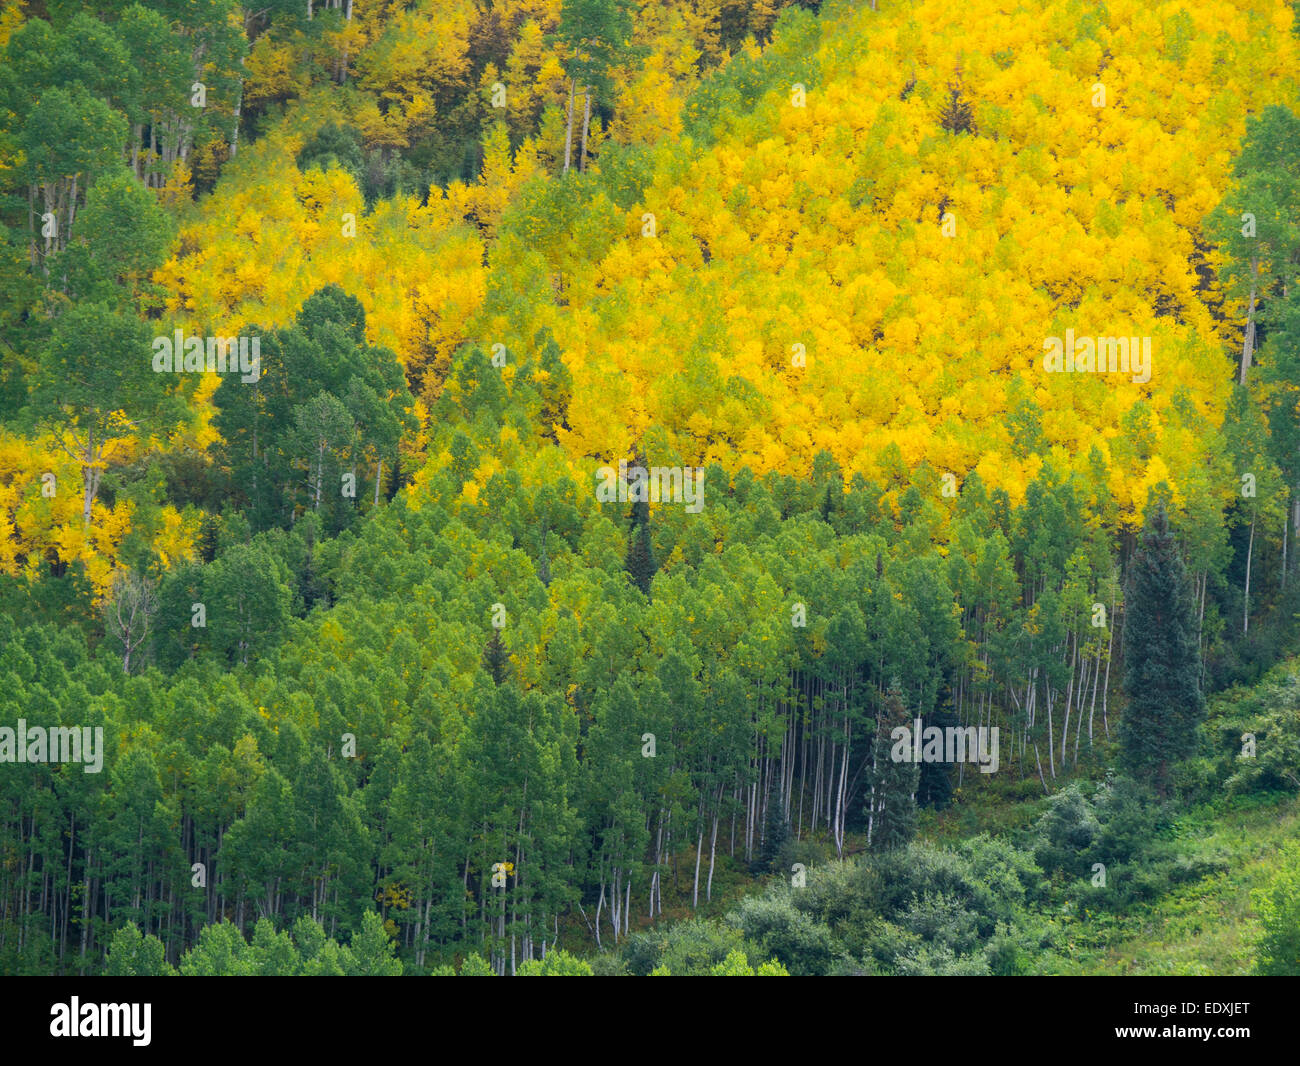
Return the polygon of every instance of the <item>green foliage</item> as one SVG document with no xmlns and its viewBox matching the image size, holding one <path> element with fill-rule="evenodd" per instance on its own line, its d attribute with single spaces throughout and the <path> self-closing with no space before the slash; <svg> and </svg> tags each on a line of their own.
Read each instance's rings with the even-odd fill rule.
<svg viewBox="0 0 1300 1066">
<path fill-rule="evenodd" d="M 1039 822 L 1038 829 L 1040 841 L 1035 853 L 1036 861 L 1045 869 L 1064 869 L 1077 876 L 1081 876 L 1086 866 L 1086 859 L 1100 835 L 1101 827 L 1080 783 L 1076 782 L 1051 797 L 1048 809 Z"/>
<path fill-rule="evenodd" d="M 255 529 L 292 525 L 297 515 L 313 512 L 331 535 L 351 526 L 373 489 L 365 491 L 368 470 L 379 476 L 378 462 L 395 454 L 403 434 L 413 430 L 412 399 L 394 354 L 365 343 L 365 315 L 360 302 L 333 285 L 309 296 L 292 328 L 261 337 L 261 372 L 257 382 L 243 382 L 238 375 L 224 378 L 214 398 L 220 410 L 215 422 L 226 443 L 226 460 L 243 492 L 240 498 Z"/>
<path fill-rule="evenodd" d="M 770 799 L 763 823 L 763 839 L 759 854 L 759 868 L 767 872 L 783 872 L 792 865 L 792 836 L 788 817 L 783 810 L 779 797 Z"/>
<path fill-rule="evenodd" d="M 1209 725 L 1217 758 L 1213 773 L 1213 785 L 1216 790 L 1221 787 L 1234 796 L 1262 793 L 1300 791 L 1300 678 L 1295 674 L 1295 661 L 1289 661 L 1273 671 L 1252 689 L 1234 689 L 1215 698 Z"/>
<path fill-rule="evenodd" d="M 164 976 L 174 974 L 175 970 L 165 961 L 165 948 L 161 941 L 153 935 L 143 936 L 135 923 L 131 922 L 119 928 L 113 936 L 109 946 L 103 973 L 107 976 Z"/>
<path fill-rule="evenodd" d="M 246 940 L 234 924 L 227 921 L 202 927 L 196 944 L 182 958 L 179 969 L 180 976 L 402 976 L 403 966 L 394 954 L 394 946 L 377 912 L 366 911 L 356 932 L 345 947 L 326 935 L 320 924 L 305 916 L 293 923 L 292 931 L 279 931 L 265 916 L 256 922 L 251 940 Z M 138 929 L 133 935 L 128 925 L 115 936 L 109 952 L 109 967 L 139 966 L 141 958 L 150 957 L 148 941 L 158 942 L 153 937 L 145 938 L 145 952 L 140 949 Z"/>
<path fill-rule="evenodd" d="M 694 976 L 707 975 L 735 951 L 746 952 L 739 927 L 703 919 L 697 919 L 678 923 L 649 932 L 632 934 L 623 951 L 629 974 L 640 976 L 651 975 Z"/>
<path fill-rule="evenodd" d="M 360 137 L 354 128 L 330 122 L 320 128 L 301 148 L 295 160 L 299 169 L 304 171 L 313 166 L 325 170 L 332 166 L 338 166 L 356 175 L 360 173 L 364 160 Z"/>
<path fill-rule="evenodd" d="M 815 17 L 801 6 L 793 5 L 782 10 L 773 33 L 771 44 L 756 57 L 741 53 L 702 80 L 683 107 L 683 125 L 692 142 L 704 146 L 713 143 L 727 128 L 753 113 L 758 102 L 769 93 L 780 93 L 784 99 L 793 83 L 802 83 L 809 91 L 816 85 L 818 66 L 808 63 L 807 57 L 816 53 L 822 29 Z"/>
<path fill-rule="evenodd" d="M 562 949 L 548 951 L 544 959 L 525 961 L 516 971 L 517 976 L 594 976 L 593 969 L 589 963 L 570 954 Z"/>
<path fill-rule="evenodd" d="M 1100 928 L 1226 873 L 1220 853 L 1186 847 L 1170 791 L 1233 808 L 1300 788 L 1300 696 L 1294 668 L 1217 704 L 1208 746 L 1201 741 L 1200 643 L 1219 656 L 1218 679 L 1261 669 L 1290 646 L 1300 581 L 1271 565 L 1251 636 L 1222 635 L 1223 617 L 1252 616 L 1240 568 L 1247 529 L 1272 564 L 1283 496 L 1300 482 L 1300 298 L 1295 297 L 1295 115 L 1275 108 L 1250 119 L 1234 190 L 1206 229 L 1226 253 L 1228 294 L 1259 292 L 1265 336 L 1254 395 L 1239 391 L 1224 429 L 1226 460 L 1268 470 L 1271 505 L 1223 512 L 1219 468 L 1183 489 L 1182 513 L 1154 510 L 1131 560 L 1110 489 L 1124 462 L 1153 459 L 1162 428 L 1199 425 L 1198 397 L 1133 405 L 1109 451 L 1068 477 L 1042 452 L 1055 429 L 1041 396 L 1015 386 L 1005 424 L 1012 454 L 1037 472 L 1018 504 L 969 472 L 955 501 L 940 492 L 940 473 L 894 443 L 880 453 L 878 483 L 847 472 L 823 449 L 806 471 L 708 467 L 709 506 L 698 515 L 637 501 L 629 516 L 593 502 L 588 459 L 570 448 L 577 363 L 560 346 L 570 275 L 619 248 L 640 202 L 698 159 L 699 146 L 786 108 L 792 84 L 815 88 L 825 25 L 804 10 L 785 10 L 770 46 L 733 55 L 689 97 L 681 144 L 612 143 L 613 73 L 635 57 L 632 7 L 616 0 L 563 3 L 557 36 L 576 97 L 592 96 L 599 166 L 559 182 L 539 173 L 503 209 L 481 319 L 465 331 L 444 381 L 366 339 L 392 327 L 334 284 L 308 295 L 291 325 L 262 332 L 259 381 L 225 377 L 215 393 L 217 445 L 203 453 L 192 382 L 153 374 L 145 352 L 168 315 L 151 280 L 186 213 L 183 158 L 216 170 L 232 151 L 247 37 L 316 65 L 343 16 L 279 2 L 247 19 L 226 0 L 192 9 L 128 6 L 107 22 L 61 5 L 17 28 L 0 63 L 0 146 L 10 163 L 0 206 L 0 413 L 8 429 L 54 433 L 79 465 L 87 541 L 99 543 L 104 501 L 128 505 L 131 526 L 113 550 L 115 596 L 132 574 L 158 580 L 148 644 L 124 671 L 125 642 L 60 540 L 0 578 L 0 716 L 103 725 L 107 774 L 49 765 L 0 780 L 1 903 L 0 970 L 25 974 L 78 966 L 80 943 L 113 974 L 181 974 L 448 975 L 468 949 L 459 975 L 1026 974 L 1046 950 L 1073 950 L 1062 930 L 1081 913 Z M 338 121 L 310 126 L 296 105 L 282 115 L 301 169 L 343 167 L 371 203 L 477 169 L 485 109 L 473 98 L 490 64 L 503 71 L 510 34 L 486 8 L 458 82 L 412 75 L 431 128 L 398 129 L 404 93 L 382 95 L 364 139 L 352 123 L 373 88 L 336 93 Z M 995 786 L 971 768 L 892 759 L 892 729 L 998 722 L 1009 754 Z M 762 403 L 754 382 L 708 367 L 706 334 L 665 387 L 689 422 L 715 393 L 735 425 L 715 427 L 722 454 Z M 1289 870 L 1261 901 L 1261 968 L 1291 965 L 1295 908 Z M 674 452 L 672 426 L 629 426 L 635 463 L 708 461 Z M 158 539 L 167 502 L 200 523 L 195 557 L 166 556 Z M 1115 666 L 1128 699 L 1088 706 L 1089 744 L 1081 761 L 1082 686 Z M 49 509 L 22 457 L 4 488 L 15 516 Z M 956 82 L 937 102 L 942 130 L 975 134 L 973 108 Z M 555 104 L 539 98 L 532 113 L 507 117 L 516 146 L 550 107 L 542 154 L 554 153 Z M 390 26 L 354 73 L 365 84 L 406 44 Z M 725 5 L 715 37 L 724 53 L 745 39 L 753 13 Z M 688 241 L 680 212 L 660 234 L 670 257 L 720 254 Z M 872 211 L 887 176 L 866 167 L 846 198 Z M 625 296 L 610 289 L 591 328 L 629 327 Z M 1109 756 L 1116 713 L 1125 778 L 1082 784 Z M 1165 21 L 1165 49 L 1184 60 L 1194 25 L 1180 14 Z M 1095 601 L 1124 615 L 1123 646 L 1087 619 Z M 746 870 L 780 875 L 765 894 L 732 902 Z M 607 949 L 590 962 L 569 952 L 583 935 L 579 914 Z M 199 115 L 188 101 L 197 51 L 211 97 Z M 975 825 L 1024 826 L 1029 830 L 935 844 Z M 727 210 L 753 212 L 757 173 L 727 198 Z M 1258 234 L 1234 237 L 1244 199 L 1260 207 Z M 496 602 L 508 604 L 509 631 L 482 632 Z M 511 346 L 508 372 L 485 355 L 499 333 Z M 244 112 L 249 133 L 279 104 L 264 100 Z M 220 291 L 204 315 L 242 314 Z M 1208 604 L 1203 626 L 1189 591 L 1193 573 Z M 1098 36 L 1101 16 L 1084 12 L 1077 33 Z M 806 888 L 787 884 L 793 862 L 809 867 Z M 1078 732 L 1053 736 L 1064 703 Z M 914 75 L 899 96 L 934 99 Z M 209 884 L 189 883 L 189 860 L 204 862 Z M 668 921 L 696 902 L 711 918 Z M 36 223 L 47 206 L 57 224 L 47 240 Z M 432 219 L 465 190 L 421 208 Z"/>
<path fill-rule="evenodd" d="M 1153 509 L 1129 570 L 1124 637 L 1124 690 L 1129 702 L 1120 726 L 1120 744 L 1126 766 L 1163 795 L 1169 788 L 1172 765 L 1196 751 L 1199 729 L 1205 715 L 1200 679 L 1200 662 L 1196 613 L 1190 581 L 1162 504 Z"/>
<path fill-rule="evenodd" d="M 629 54 L 632 27 L 629 0 L 564 0 L 561 6 L 560 22 L 556 35 L 566 48 L 569 55 L 565 71 L 579 86 L 589 86 L 598 98 L 607 97 L 610 91 L 609 70 Z"/>
<path fill-rule="evenodd" d="M 341 965 L 345 976 L 402 976 L 404 967 L 395 954 L 395 947 L 380 915 L 373 911 L 366 911 L 362 916 L 361 925 L 352 938 L 348 946 L 342 949 Z"/>
<path fill-rule="evenodd" d="M 109 171 L 100 176 L 87 193 L 86 204 L 78 216 L 72 238 L 52 269 L 66 271 L 70 291 L 80 300 L 125 303 L 136 294 L 152 294 L 149 276 L 161 264 L 174 237 L 174 222 L 159 205 L 155 196 L 125 171 Z"/>
<path fill-rule="evenodd" d="M 715 965 L 709 972 L 709 976 L 790 976 L 789 972 L 775 959 L 761 964 L 755 969 L 744 952 L 738 949 L 730 952 L 725 959 Z M 654 975 L 668 975 L 656 970 Z"/>
<path fill-rule="evenodd" d="M 914 797 L 920 781 L 920 769 L 910 756 L 902 760 L 893 758 L 896 743 L 891 734 L 895 728 L 913 729 L 912 719 L 904 705 L 901 687 L 895 677 L 882 700 L 873 740 L 872 771 L 869 780 L 867 812 L 870 819 L 869 842 L 872 850 L 885 851 L 906 846 L 916 832 L 916 803 Z"/>
<path fill-rule="evenodd" d="M 1296 210 L 1300 202 L 1300 175 L 1295 148 L 1300 142 L 1300 117 L 1286 107 L 1272 106 L 1248 118 L 1245 139 L 1233 165 L 1235 184 L 1205 225 L 1208 235 L 1227 253 L 1228 261 L 1224 274 L 1230 290 L 1235 296 L 1248 298 L 1252 291 L 1259 295 L 1270 295 L 1281 288 L 1282 277 L 1295 263 L 1300 251 L 1300 224 Z"/>
<path fill-rule="evenodd" d="M 1260 892 L 1254 897 L 1260 916 L 1261 936 L 1258 948 L 1258 970 L 1263 975 L 1300 975 L 1300 847 L 1293 845 L 1281 851 L 1278 873 L 1266 890 Z"/>
<path fill-rule="evenodd" d="M 133 314 L 116 311 L 107 304 L 78 304 L 59 317 L 47 348 L 43 351 L 32 383 L 31 412 L 37 424 L 54 432 L 80 463 L 84 480 L 87 516 L 98 492 L 103 464 L 113 457 L 126 440 L 142 431 L 163 432 L 181 412 L 166 392 L 163 375 L 154 374 L 148 357 L 151 330 Z"/>
<path fill-rule="evenodd" d="M 1041 873 L 1031 856 L 1006 842 L 980 836 L 964 844 L 961 853 L 915 844 L 880 854 L 821 864 L 809 871 L 806 888 L 772 887 L 765 896 L 744 899 L 727 913 L 724 928 L 742 940 L 720 943 L 719 928 L 702 922 L 684 923 L 653 934 L 634 934 L 622 953 L 631 973 L 706 972 L 733 951 L 746 950 L 749 958 L 773 957 L 794 975 L 874 973 L 923 974 L 1024 973 L 1035 944 L 1029 907 L 1037 897 Z"/>
<path fill-rule="evenodd" d="M 295 160 L 299 170 L 341 168 L 353 176 L 361 190 L 367 204 L 372 206 L 381 200 L 391 199 L 403 192 L 410 192 L 418 185 L 417 168 L 406 160 L 381 149 L 365 150 L 359 132 L 352 126 L 328 121 L 301 148 Z"/>
<path fill-rule="evenodd" d="M 461 967 L 459 976 L 496 976 L 495 972 L 484 958 L 479 953 L 473 953 L 466 957 Z"/>
<path fill-rule="evenodd" d="M 746 941 L 755 944 L 762 955 L 779 960 L 794 976 L 814 975 L 826 972 L 834 958 L 834 946 L 829 928 L 796 909 L 788 890 L 775 894 L 742 900 L 738 907 L 728 918 L 739 927 Z"/>
</svg>

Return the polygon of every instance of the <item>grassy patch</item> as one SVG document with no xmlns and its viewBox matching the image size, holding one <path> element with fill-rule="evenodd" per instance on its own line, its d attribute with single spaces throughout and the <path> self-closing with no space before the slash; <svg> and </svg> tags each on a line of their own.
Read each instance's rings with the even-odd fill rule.
<svg viewBox="0 0 1300 1066">
<path fill-rule="evenodd" d="M 1252 972 L 1258 924 L 1250 896 L 1251 890 L 1265 886 L 1276 871 L 1276 848 L 1300 835 L 1300 798 L 1292 797 L 1276 803 L 1226 811 L 1210 822 L 1207 811 L 1195 810 L 1177 824 L 1177 838 L 1189 857 L 1216 855 L 1227 858 L 1231 868 L 1191 884 L 1178 886 L 1155 902 L 1139 904 L 1120 916 L 1085 912 L 1077 918 L 1059 918 L 1062 957 L 1052 960 L 1054 973 L 1073 974 L 1148 975 L 1244 975 Z"/>
</svg>

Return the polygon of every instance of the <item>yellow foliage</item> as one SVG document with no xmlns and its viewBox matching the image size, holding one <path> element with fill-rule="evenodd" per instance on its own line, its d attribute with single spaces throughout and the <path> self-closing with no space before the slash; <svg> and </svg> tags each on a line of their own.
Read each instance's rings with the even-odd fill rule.
<svg viewBox="0 0 1300 1066">
<path fill-rule="evenodd" d="M 1059 465 L 1085 470 L 1094 444 L 1108 457 L 1120 516 L 1135 521 L 1151 484 L 1195 477 L 1205 443 L 1187 434 L 1178 394 L 1186 392 L 1198 416 L 1217 427 L 1226 397 L 1221 334 L 1196 271 L 1200 222 L 1223 194 L 1248 113 L 1294 99 L 1297 50 L 1284 0 L 1240 4 L 1116 1 L 1103 8 L 1035 0 L 1012 10 L 987 1 L 961 7 L 925 0 L 917 5 L 826 9 L 812 54 L 805 107 L 793 106 L 788 86 L 779 86 L 707 151 L 682 164 L 681 151 L 659 153 L 655 176 L 628 214 L 624 238 L 569 279 L 568 306 L 539 313 L 560 344 L 575 381 L 564 443 L 574 456 L 625 454 L 630 441 L 657 423 L 687 464 L 717 459 L 757 470 L 805 471 L 825 447 L 848 473 L 880 478 L 879 456 L 896 443 L 906 464 L 979 475 L 1018 503 L 1043 460 L 1021 456 L 1010 421 L 1022 396 L 1038 408 L 1043 440 L 1035 450 L 1059 456 Z M 1044 373 L 1045 342 L 1070 330 L 1078 336 L 1151 338 L 1151 381 L 1124 374 Z M 1151 454 L 1105 447 L 1139 403 L 1154 426 Z M 963 97 L 974 107 L 975 135 L 941 129 L 940 112 L 958 71 Z M 1191 37 L 1177 48 L 1165 37 L 1181 9 L 1191 15 Z M 724 0 L 708 0 L 682 19 L 712 25 Z M 665 62 L 650 61 L 640 77 L 664 77 Z M 1105 84 L 1106 106 L 1094 106 L 1094 85 Z M 642 235 L 646 211 L 656 218 L 656 234 Z M 795 344 L 807 354 L 802 368 L 791 361 Z"/>
<path fill-rule="evenodd" d="M 109 508 L 101 498 L 95 501 L 89 530 L 83 520 L 83 479 L 82 466 L 48 437 L 27 441 L 0 429 L 0 574 L 38 579 L 48 562 L 83 563 L 97 601 L 107 592 L 120 545 L 131 529 L 132 503 L 123 500 Z M 164 544 L 171 558 L 189 557 L 197 531 L 196 522 L 181 522 L 174 508 L 163 507 Z M 138 449 L 124 446 L 118 458 L 129 459 Z"/>
<path fill-rule="evenodd" d="M 304 100 L 291 116 L 233 160 L 195 222 L 182 233 L 179 253 L 156 274 L 169 294 L 167 311 L 188 329 L 228 333 L 252 324 L 266 328 L 289 326 L 307 295 L 332 282 L 356 296 L 366 309 L 368 341 L 390 347 L 410 369 L 431 372 L 439 381 L 448 364 L 451 351 L 466 339 L 466 322 L 478 309 L 486 289 L 481 238 L 462 226 L 458 213 L 435 192 L 426 208 L 413 199 L 379 202 L 369 214 L 352 176 L 336 168 L 298 173 L 293 159 L 311 134 L 330 117 L 331 99 L 325 92 Z"/>
<path fill-rule="evenodd" d="M 0 48 L 5 47 L 13 33 L 24 23 L 24 17 L 22 11 L 22 4 L 16 0 L 9 0 L 0 9 Z"/>
</svg>

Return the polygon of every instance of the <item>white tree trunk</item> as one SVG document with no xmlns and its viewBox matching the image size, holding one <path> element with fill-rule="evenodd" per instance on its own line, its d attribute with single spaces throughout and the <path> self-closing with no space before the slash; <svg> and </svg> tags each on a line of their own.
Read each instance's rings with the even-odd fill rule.
<svg viewBox="0 0 1300 1066">
<path fill-rule="evenodd" d="M 587 155 L 587 147 L 591 108 L 591 104 L 589 87 L 584 87 L 584 115 L 582 131 L 579 170 L 585 172 L 585 162 Z"/>
<path fill-rule="evenodd" d="M 574 100 L 576 91 L 576 82 L 571 78 L 571 89 L 566 127 L 565 153 L 563 173 L 567 173 L 570 167 L 571 157 Z"/>
<path fill-rule="evenodd" d="M 1253 544 L 1255 529 L 1255 519 L 1252 517 L 1245 576 L 1243 618 L 1243 636 L 1248 630 L 1251 568 L 1253 553 Z"/>
<path fill-rule="evenodd" d="M 702 852 L 703 829 L 702 825 L 698 834 L 697 845 L 697 855 L 695 867 L 693 894 L 693 909 L 698 907 L 698 894 L 700 863 Z"/>
<path fill-rule="evenodd" d="M 1255 315 L 1257 299 L 1257 284 L 1259 260 L 1256 256 L 1252 262 L 1252 273 L 1251 290 L 1240 369 L 1239 382 L 1243 387 L 1246 383 L 1247 372 L 1252 363 L 1255 333 Z"/>
</svg>

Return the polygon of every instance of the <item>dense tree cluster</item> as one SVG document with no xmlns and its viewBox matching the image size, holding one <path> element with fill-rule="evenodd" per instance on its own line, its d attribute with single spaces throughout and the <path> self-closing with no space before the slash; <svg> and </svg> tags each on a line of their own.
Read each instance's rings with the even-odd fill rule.
<svg viewBox="0 0 1300 1066">
<path fill-rule="evenodd" d="M 978 19 L 932 0 L 896 7 L 747 0 L 278 3 L 255 10 L 214 2 L 3 11 L 0 38 L 0 724 L 102 730 L 101 772 L 76 762 L 0 760 L 0 969 L 11 972 L 547 975 L 1028 972 L 1027 955 L 1053 942 L 1034 910 L 1051 893 L 1079 893 L 1100 848 L 1132 900 L 1201 873 L 1155 841 L 1177 796 L 1300 789 L 1295 693 L 1203 723 L 1206 691 L 1260 676 L 1296 637 L 1300 504 L 1300 292 L 1293 17 L 1281 0 L 1163 14 L 1126 0 L 1095 9 L 1047 2 Z M 1042 372 L 1043 339 L 1066 332 L 1154 336 L 1160 359 L 1149 382 Z M 994 794 L 1048 805 L 1022 837 L 941 848 L 914 838 L 928 811 Z M 257 374 L 156 371 L 152 350 L 176 335 L 257 338 Z M 997 770 L 952 756 L 900 758 L 896 731 L 997 730 Z M 598 493 L 606 467 L 700 474 L 701 501 Z M 1289 879 L 1269 895 L 1266 966 L 1286 966 Z M 752 877 L 772 877 L 768 892 L 715 913 Z M 1235 757 L 1244 734 L 1262 740 L 1258 760 Z"/>
</svg>

